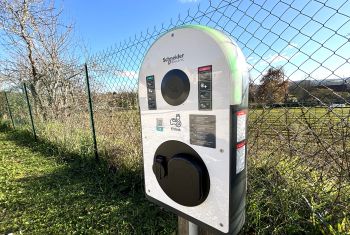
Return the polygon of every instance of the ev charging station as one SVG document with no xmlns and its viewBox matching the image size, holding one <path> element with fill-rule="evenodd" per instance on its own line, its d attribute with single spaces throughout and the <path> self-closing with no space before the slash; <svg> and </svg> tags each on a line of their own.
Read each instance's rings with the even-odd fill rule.
<svg viewBox="0 0 350 235">
<path fill-rule="evenodd" d="M 143 156 L 146 197 L 153 202 L 172 211 L 195 224 L 208 228 L 220 233 L 238 234 L 245 222 L 245 213 L 247 178 L 246 156 L 247 152 L 246 141 L 247 135 L 248 95 L 249 79 L 248 66 L 240 49 L 232 39 L 221 32 L 204 26 L 195 25 L 180 27 L 166 33 L 155 41 L 146 54 L 139 73 L 139 102 L 141 118 Z"/>
</svg>

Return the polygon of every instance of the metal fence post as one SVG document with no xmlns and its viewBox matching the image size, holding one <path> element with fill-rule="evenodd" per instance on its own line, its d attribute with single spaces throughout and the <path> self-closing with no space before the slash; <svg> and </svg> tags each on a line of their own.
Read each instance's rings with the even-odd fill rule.
<svg viewBox="0 0 350 235">
<path fill-rule="evenodd" d="M 6 103 L 7 103 L 8 111 L 11 121 L 13 127 L 15 130 L 15 126 L 12 114 L 11 109 L 8 98 L 6 91 L 4 91 Z"/>
<path fill-rule="evenodd" d="M 35 128 L 33 118 L 31 107 L 28 95 L 27 88 L 25 83 L 23 83 L 23 86 L 25 94 L 27 104 L 28 108 L 29 115 L 31 123 L 32 130 L 33 134 L 35 140 L 37 140 L 37 137 Z"/>
<path fill-rule="evenodd" d="M 98 160 L 99 160 L 97 145 L 96 135 L 94 121 L 93 110 L 91 94 L 90 89 L 89 79 L 88 72 L 88 68 L 86 62 L 84 65 L 85 70 L 85 74 L 87 91 L 89 108 L 90 120 L 92 135 L 93 140 L 93 144 L 95 159 Z"/>
<path fill-rule="evenodd" d="M 193 234 L 198 235 L 212 235 L 217 234 L 213 232 L 204 228 L 202 228 L 181 217 L 179 215 L 178 218 L 178 235 L 189 235 Z"/>
</svg>

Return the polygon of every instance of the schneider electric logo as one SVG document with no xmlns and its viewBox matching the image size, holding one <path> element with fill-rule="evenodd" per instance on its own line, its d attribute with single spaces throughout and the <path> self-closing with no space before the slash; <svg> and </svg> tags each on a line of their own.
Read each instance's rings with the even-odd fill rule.
<svg viewBox="0 0 350 235">
<path fill-rule="evenodd" d="M 163 60 L 164 64 L 165 62 L 169 64 L 168 65 L 179 62 L 179 61 L 183 61 L 184 59 L 184 54 L 179 54 L 175 55 L 171 57 L 164 57 Z"/>
</svg>

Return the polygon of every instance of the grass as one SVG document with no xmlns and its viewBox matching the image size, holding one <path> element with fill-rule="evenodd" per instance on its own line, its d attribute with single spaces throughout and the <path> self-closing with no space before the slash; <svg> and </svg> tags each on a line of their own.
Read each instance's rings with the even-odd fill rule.
<svg viewBox="0 0 350 235">
<path fill-rule="evenodd" d="M 248 191 L 247 195 L 248 199 L 247 212 L 248 221 L 245 229 L 247 233 L 262 234 L 350 234 L 350 186 L 349 182 L 342 183 L 341 191 L 334 190 L 336 183 L 336 179 L 327 178 L 327 182 L 318 180 L 322 177 L 322 171 L 311 171 L 312 167 L 305 167 L 305 165 L 298 164 L 299 158 L 279 158 L 279 162 L 274 162 L 269 154 L 262 154 L 258 157 L 249 160 L 248 181 Z"/>
<path fill-rule="evenodd" d="M 285 109 L 277 108 L 275 109 L 258 109 L 250 111 L 249 130 L 249 147 L 248 210 L 248 227 L 252 228 L 255 233 L 266 234 L 350 234 L 350 183 L 349 166 L 350 147 L 349 132 L 350 108 L 335 109 L 331 112 L 325 108 L 297 108 Z"/>
<path fill-rule="evenodd" d="M 176 221 L 174 216 L 145 201 L 143 192 L 142 167 L 139 133 L 139 120 L 136 111 L 108 113 L 99 112 L 95 114 L 99 152 L 103 160 L 97 165 L 92 159 L 91 136 L 87 115 L 72 117 L 64 122 L 37 123 L 37 128 L 41 141 L 35 144 L 27 132 L 7 132 L 0 137 L 0 142 L 11 144 L 13 157 L 1 161 L 1 179 L 5 179 L 13 189 L 6 200 L 0 197 L 0 233 L 15 231 L 50 233 L 100 233 L 139 234 L 170 234 L 175 231 Z M 349 114 L 350 109 L 335 109 L 331 112 L 325 108 L 295 109 L 281 109 L 251 110 L 249 124 L 248 189 L 247 220 L 244 230 L 245 234 L 350 234 L 350 185 L 347 165 L 350 144 L 348 130 Z M 38 155 L 35 159 L 20 153 L 24 151 Z M 2 210 L 3 201 L 11 204 L 10 209 Z M 10 188 L 1 182 L 1 192 Z M 15 210 L 17 204 L 24 208 Z M 14 171 L 11 177 L 4 175 Z M 24 199 L 19 199 L 24 195 L 29 195 Z M 44 168 L 35 168 L 35 164 Z M 51 209 L 45 210 L 47 204 Z"/>
<path fill-rule="evenodd" d="M 70 153 L 59 147 L 44 141 L 35 143 L 28 132 L 0 132 L 0 234 L 14 233 L 19 234 L 23 233 L 48 234 L 94 234 L 98 233 L 127 234 L 172 234 L 176 228 L 175 216 L 146 201 L 143 190 L 142 179 L 139 171 L 131 169 L 122 168 L 115 172 L 109 172 L 105 162 L 96 163 L 93 159 Z"/>
<path fill-rule="evenodd" d="M 330 136 L 347 128 L 350 121 L 350 107 L 344 108 L 335 108 L 331 110 L 327 108 L 315 107 L 306 107 L 302 108 L 298 107 L 299 108 L 291 108 L 253 109 L 249 111 L 250 125 L 250 130 L 256 131 L 257 129 L 261 129 L 266 133 L 272 135 L 277 133 L 282 134 L 280 133 L 286 134 L 287 130 L 302 132 L 306 129 L 311 128 L 315 133 Z"/>
</svg>

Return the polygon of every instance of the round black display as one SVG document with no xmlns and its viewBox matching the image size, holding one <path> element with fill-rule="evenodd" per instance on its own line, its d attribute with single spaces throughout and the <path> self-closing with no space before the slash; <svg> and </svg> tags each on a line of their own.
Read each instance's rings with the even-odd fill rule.
<svg viewBox="0 0 350 235">
<path fill-rule="evenodd" d="M 182 104 L 187 98 L 189 94 L 190 90 L 190 83 L 188 78 L 186 74 L 181 70 L 177 69 L 173 69 L 166 73 L 162 81 L 161 85 L 161 89 L 162 95 L 165 101 L 169 104 L 175 106 Z"/>
</svg>

